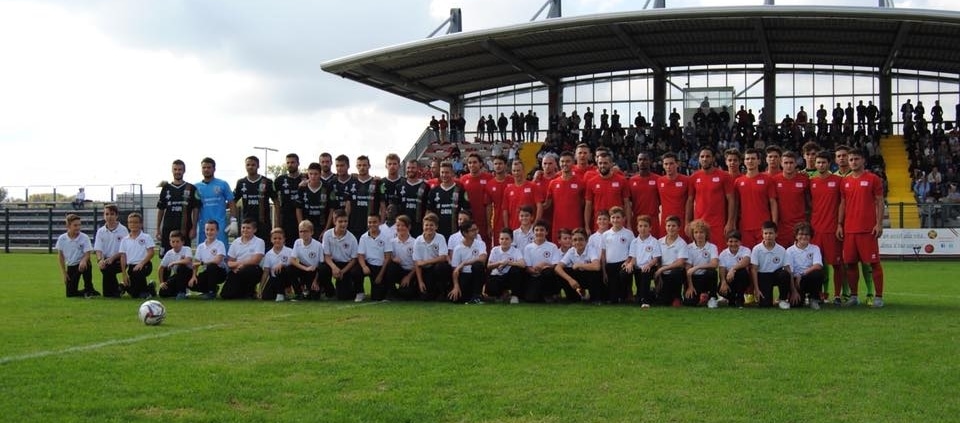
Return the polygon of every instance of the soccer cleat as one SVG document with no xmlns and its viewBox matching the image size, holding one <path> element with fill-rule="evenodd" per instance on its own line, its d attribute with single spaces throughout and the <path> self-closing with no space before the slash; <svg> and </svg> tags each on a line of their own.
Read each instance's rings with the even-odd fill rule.
<svg viewBox="0 0 960 423">
<path fill-rule="evenodd" d="M 650 304 L 643 302 L 645 303 L 641 303 L 640 307 L 643 309 L 647 309 L 650 308 Z"/>
<path fill-rule="evenodd" d="M 276 297 L 275 301 L 278 302 L 283 302 L 285 301 L 285 297 L 284 294 L 277 294 Z"/>
<path fill-rule="evenodd" d="M 186 293 L 182 292 L 181 292 L 177 294 L 175 298 L 177 300 L 183 300 L 187 298 L 187 297 Z"/>
<path fill-rule="evenodd" d="M 519 298 L 516 296 L 510 296 L 509 303 L 512 304 L 519 304 Z"/>
<path fill-rule="evenodd" d="M 851 295 L 849 299 L 844 303 L 844 306 L 847 307 L 858 306 L 860 303 L 857 295 Z"/>
<path fill-rule="evenodd" d="M 717 306 L 720 307 L 724 306 L 728 306 L 730 302 L 726 297 L 722 297 L 722 296 L 718 298 L 717 299 Z"/>
<path fill-rule="evenodd" d="M 365 293 L 357 293 L 354 301 L 357 303 L 363 302 L 365 299 Z"/>
<path fill-rule="evenodd" d="M 876 297 L 873 299 L 872 306 L 874 308 L 883 308 L 884 306 L 884 302 L 882 297 Z"/>
<path fill-rule="evenodd" d="M 781 310 L 789 310 L 791 307 L 789 303 L 785 300 L 780 300 L 778 305 Z"/>
<path fill-rule="evenodd" d="M 756 297 L 752 294 L 745 294 L 744 297 L 743 305 L 747 306 L 756 304 Z"/>
<path fill-rule="evenodd" d="M 702 306 L 707 305 L 708 302 L 710 298 L 708 294 L 706 293 L 702 293 L 699 295 L 698 306 Z"/>
<path fill-rule="evenodd" d="M 214 300 L 216 297 L 216 293 L 214 292 L 208 292 L 201 295 L 201 298 L 205 300 Z"/>
<path fill-rule="evenodd" d="M 84 292 L 84 296 L 88 298 L 96 297 L 100 297 L 101 293 L 93 289 Z"/>
<path fill-rule="evenodd" d="M 672 302 L 672 307 L 681 307 L 682 305 L 682 303 L 680 299 L 679 298 L 675 298 Z"/>
<path fill-rule="evenodd" d="M 718 301 L 716 298 L 712 298 L 712 297 L 708 300 L 707 305 L 707 307 L 711 309 L 714 309 L 718 307 Z"/>
<path fill-rule="evenodd" d="M 840 297 L 834 297 L 833 304 L 837 307 L 841 307 L 843 304 L 843 302 Z"/>
<path fill-rule="evenodd" d="M 809 307 L 814 310 L 820 310 L 820 301 L 816 299 L 811 299 L 809 303 Z"/>
</svg>

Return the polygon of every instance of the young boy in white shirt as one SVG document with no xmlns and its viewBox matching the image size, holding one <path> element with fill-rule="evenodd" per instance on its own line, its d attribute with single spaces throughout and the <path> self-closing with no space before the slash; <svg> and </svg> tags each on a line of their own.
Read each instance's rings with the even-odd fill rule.
<svg viewBox="0 0 960 423">
<path fill-rule="evenodd" d="M 524 247 L 524 259 L 526 274 L 525 285 L 521 291 L 515 295 L 521 296 L 527 302 L 555 302 L 560 290 L 554 269 L 561 258 L 560 250 L 554 243 L 547 241 L 546 236 L 548 232 L 547 223 L 541 220 L 534 223 L 534 241 Z"/>
<path fill-rule="evenodd" d="M 778 305 L 780 309 L 791 309 L 788 300 L 792 287 L 790 270 L 786 255 L 786 250 L 776 243 L 777 235 L 777 226 L 774 222 L 766 221 L 762 227 L 763 242 L 752 249 L 751 254 L 751 279 L 754 291 L 758 298 L 759 307 L 771 307 L 773 303 L 773 288 L 777 286 L 779 293 Z"/>
<path fill-rule="evenodd" d="M 593 247 L 587 245 L 587 239 L 585 230 L 581 228 L 575 228 L 571 236 L 571 248 L 567 250 L 555 267 L 555 272 L 561 283 L 561 288 L 565 291 L 565 295 L 568 302 L 587 301 L 592 297 L 601 298 L 605 296 L 606 289 L 602 282 L 602 275 L 600 257 L 600 252 Z"/>
<path fill-rule="evenodd" d="M 294 249 L 285 246 L 285 231 L 277 226 L 270 231 L 270 235 L 272 247 L 264 255 L 261 263 L 262 273 L 258 291 L 258 298 L 262 300 L 281 302 L 286 300 L 285 291 L 291 289 L 296 276 L 292 263 L 294 262 Z"/>
<path fill-rule="evenodd" d="M 91 296 L 95 296 L 91 280 L 92 274 L 90 263 L 90 256 L 93 247 L 88 236 L 81 232 L 81 218 L 75 214 L 68 214 L 65 219 L 66 232 L 58 237 L 54 248 L 58 251 L 58 262 L 67 297 Z M 79 292 L 79 283 L 82 276 L 86 292 Z"/>
<path fill-rule="evenodd" d="M 324 293 L 328 299 L 335 295 L 335 289 L 331 281 L 330 268 L 324 264 L 324 255 L 321 242 L 313 238 L 315 228 L 312 222 L 308 220 L 302 220 L 298 225 L 299 238 L 294 242 L 293 251 L 293 260 L 292 264 L 295 275 L 293 285 L 296 300 L 313 299 L 320 299 Z"/>
<path fill-rule="evenodd" d="M 148 299 L 156 295 L 156 288 L 155 284 L 147 282 L 147 278 L 152 272 L 152 259 L 154 255 L 155 243 L 152 237 L 142 231 L 142 217 L 139 213 L 135 212 L 129 215 L 127 219 L 129 227 L 129 235 L 121 241 L 119 250 L 124 288 L 129 295 L 134 298 Z"/>
<path fill-rule="evenodd" d="M 386 281 L 391 285 L 391 291 L 395 291 L 395 297 L 404 300 L 411 300 L 419 297 L 419 291 L 414 268 L 414 250 L 416 238 L 412 237 L 410 231 L 412 224 L 411 219 L 404 214 L 396 218 L 395 222 L 396 236 L 390 240 L 392 245 L 393 253 L 391 260 L 387 265 Z"/>
<path fill-rule="evenodd" d="M 161 260 L 159 272 L 159 296 L 166 298 L 174 297 L 178 300 L 185 299 L 186 295 L 187 284 L 193 275 L 193 254 L 190 247 L 184 245 L 184 238 L 180 230 L 173 230 L 167 236 L 170 247 L 164 254 Z"/>
<path fill-rule="evenodd" d="M 631 244 L 635 238 L 631 230 L 623 226 L 625 221 L 625 213 L 622 207 L 612 207 L 609 211 L 610 216 L 611 228 L 602 234 L 601 262 L 603 263 L 604 275 L 608 285 L 607 301 L 614 304 L 622 303 L 630 296 L 631 286 L 631 267 L 627 263 Z"/>
<path fill-rule="evenodd" d="M 334 212 L 334 227 L 326 231 L 323 235 L 321 243 L 323 247 L 325 265 L 330 269 L 330 273 L 335 281 L 335 292 L 338 300 L 343 301 L 356 300 L 358 291 L 356 285 L 360 285 L 362 293 L 362 277 L 357 266 L 357 256 L 358 242 L 354 235 L 347 230 L 349 220 L 346 211 L 337 208 Z"/>
<path fill-rule="evenodd" d="M 659 240 L 661 253 L 661 266 L 653 273 L 657 283 L 658 299 L 661 304 L 681 307 L 682 287 L 685 276 L 685 270 L 687 258 L 687 244 L 680 236 L 680 227 L 681 221 L 678 216 L 672 215 L 666 218 L 665 225 L 666 235 Z"/>
<path fill-rule="evenodd" d="M 453 271 L 448 262 L 448 247 L 442 234 L 437 233 L 437 226 L 440 220 L 436 214 L 428 213 L 423 219 L 423 234 L 416 239 L 413 256 L 415 263 L 416 278 L 421 296 L 424 300 L 431 301 L 443 299 Z"/>
<path fill-rule="evenodd" d="M 719 254 L 716 245 L 709 241 L 710 231 L 709 225 L 701 218 L 688 223 L 688 232 L 692 237 L 692 242 L 687 245 L 687 253 L 688 259 L 686 271 L 686 283 L 685 296 L 687 305 L 701 306 L 705 305 L 709 308 L 716 308 L 718 304 L 716 295 L 718 276 L 717 271 L 719 264 Z"/>
<path fill-rule="evenodd" d="M 742 235 L 739 231 L 734 230 L 727 233 L 727 248 L 720 252 L 718 257 L 719 267 L 720 288 L 718 292 L 721 297 L 720 302 L 726 301 L 731 306 L 743 308 L 744 302 L 744 296 L 747 290 L 751 286 L 749 269 L 750 263 L 751 249 L 740 244 Z"/>
<path fill-rule="evenodd" d="M 104 206 L 103 215 L 105 224 L 97 230 L 94 241 L 94 252 L 97 257 L 97 264 L 102 276 L 102 288 L 104 297 L 119 298 L 123 293 L 120 288 L 117 275 L 121 273 L 119 249 L 121 241 L 129 235 L 128 229 L 118 221 L 119 211 L 117 205 L 109 204 Z"/>
<path fill-rule="evenodd" d="M 509 300 L 511 304 L 519 303 L 519 297 L 510 293 L 521 288 L 523 281 L 523 272 L 524 264 L 522 251 L 513 244 L 513 232 L 508 228 L 503 228 L 499 234 L 499 245 L 491 250 L 487 266 L 489 274 L 484 290 L 484 295 L 488 298 Z"/>
<path fill-rule="evenodd" d="M 654 275 L 661 259 L 660 242 L 651 234 L 652 226 L 652 217 L 648 215 L 641 215 L 636 218 L 637 224 L 637 236 L 630 245 L 627 272 L 632 273 L 636 286 L 635 301 L 643 308 L 649 308 L 654 299 L 651 293 L 651 283 L 654 279 Z"/>
<path fill-rule="evenodd" d="M 813 228 L 808 222 L 800 222 L 794 227 L 795 244 L 786 249 L 787 258 L 792 274 L 792 282 L 793 292 L 800 295 L 791 298 L 791 302 L 799 305 L 805 295 L 809 300 L 809 308 L 816 310 L 820 310 L 820 292 L 826 277 L 824 270 L 822 256 L 819 246 L 809 243 L 813 235 Z"/>
<path fill-rule="evenodd" d="M 468 304 L 482 304 L 481 294 L 482 290 L 485 263 L 487 259 L 487 246 L 478 236 L 478 225 L 473 221 L 468 219 L 459 226 L 462 240 L 459 245 L 454 246 L 451 256 L 450 263 L 453 268 L 452 275 L 452 288 L 447 294 L 448 299 L 453 302 L 458 302 L 462 301 Z"/>
<path fill-rule="evenodd" d="M 358 247 L 357 259 L 362 275 L 360 281 L 365 277 L 369 277 L 371 285 L 371 300 L 376 301 L 381 301 L 386 299 L 391 290 L 391 285 L 385 278 L 387 268 L 386 264 L 392 260 L 393 245 L 388 235 L 380 231 L 381 223 L 379 214 L 371 213 L 367 218 L 368 231 L 361 236 Z M 356 295 L 355 302 L 362 302 L 365 298 L 365 294 L 362 290 L 363 286 L 361 281 L 360 290 Z"/>
<path fill-rule="evenodd" d="M 257 229 L 257 220 L 248 217 L 241 224 L 241 236 L 232 242 L 227 254 L 227 276 L 220 294 L 221 299 L 252 299 L 256 297 L 256 287 L 262 276 L 262 270 L 260 265 L 264 256 L 265 244 L 263 240 L 255 236 Z"/>
<path fill-rule="evenodd" d="M 187 286 L 193 291 L 202 293 L 201 299 L 212 300 L 217 296 L 220 284 L 224 283 L 227 274 L 226 267 L 226 247 L 218 237 L 220 229 L 217 220 L 209 220 L 204 225 L 205 240 L 198 244 L 195 254 L 195 260 L 193 266 L 193 275 Z"/>
<path fill-rule="evenodd" d="M 534 237 L 533 224 L 534 224 L 533 217 L 534 209 L 530 206 L 522 206 L 519 211 L 520 227 L 514 229 L 513 234 L 513 245 L 521 251 L 524 251 L 525 247 L 530 243 L 533 242 Z"/>
</svg>

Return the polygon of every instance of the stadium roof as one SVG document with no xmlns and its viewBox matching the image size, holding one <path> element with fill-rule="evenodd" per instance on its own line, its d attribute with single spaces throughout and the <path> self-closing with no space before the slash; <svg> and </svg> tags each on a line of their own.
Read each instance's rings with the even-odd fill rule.
<svg viewBox="0 0 960 423">
<path fill-rule="evenodd" d="M 646 68 L 662 70 L 678 66 L 758 63 L 770 67 L 780 64 L 844 65 L 880 68 L 884 73 L 894 68 L 957 73 L 960 69 L 960 13 L 930 10 L 841 7 L 750 6 L 746 7 L 659 9 L 552 19 L 486 30 L 446 35 L 365 52 L 326 62 L 322 70 L 420 102 L 452 101 L 459 95 L 500 87 L 539 81 L 550 85 L 562 78 L 588 74 Z"/>
</svg>

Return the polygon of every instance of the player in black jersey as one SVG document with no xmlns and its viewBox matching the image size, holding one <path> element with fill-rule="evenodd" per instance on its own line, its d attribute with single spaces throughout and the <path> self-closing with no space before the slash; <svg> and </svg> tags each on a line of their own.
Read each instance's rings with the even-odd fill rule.
<svg viewBox="0 0 960 423">
<path fill-rule="evenodd" d="M 322 152 L 319 157 L 320 173 L 320 177 L 321 181 L 325 184 L 331 183 L 335 175 L 331 170 L 332 162 L 333 162 L 331 154 L 327 152 Z"/>
<path fill-rule="evenodd" d="M 313 238 L 319 240 L 324 232 L 332 226 L 331 210 L 335 209 L 337 203 L 335 194 L 330 184 L 325 184 L 321 179 L 321 166 L 317 163 L 310 163 L 307 172 L 308 179 L 306 184 L 300 188 L 298 197 L 299 201 L 297 215 L 298 220 L 309 220 L 313 225 Z"/>
<path fill-rule="evenodd" d="M 400 158 L 397 154 L 391 153 L 386 156 L 386 162 L 387 176 L 379 181 L 380 208 L 379 212 L 382 219 L 386 219 L 386 209 L 391 205 L 396 205 L 399 209 L 399 189 L 402 179 L 399 175 Z"/>
<path fill-rule="evenodd" d="M 458 231 L 457 216 L 461 210 L 470 210 L 469 199 L 465 189 L 453 179 L 453 171 L 452 164 L 448 162 L 443 162 L 440 168 L 440 181 L 438 185 L 431 189 L 427 196 L 427 210 L 437 214 L 439 218 L 437 232 L 448 238 L 454 233 Z"/>
<path fill-rule="evenodd" d="M 176 229 L 181 232 L 184 244 L 189 246 L 192 238 L 196 236 L 196 229 L 195 222 L 199 203 L 194 185 L 184 181 L 183 176 L 185 172 L 185 163 L 178 159 L 172 162 L 173 181 L 162 186 L 157 205 L 157 227 L 156 238 L 161 241 L 161 256 L 171 248 L 169 234 Z"/>
<path fill-rule="evenodd" d="M 349 158 L 345 155 L 338 155 L 335 160 L 336 174 L 330 178 L 330 184 L 337 197 L 337 203 L 333 210 L 337 209 L 344 210 L 349 217 L 351 209 L 350 201 L 351 197 L 349 189 L 354 179 L 349 173 Z"/>
<path fill-rule="evenodd" d="M 259 166 L 259 159 L 255 156 L 250 156 L 245 159 L 245 168 L 247 172 L 247 177 L 238 180 L 234 190 L 234 202 L 242 202 L 239 220 L 252 219 L 256 221 L 256 236 L 262 240 L 270 240 L 269 234 L 272 227 L 270 204 L 272 200 L 276 204 L 276 194 L 274 190 L 273 181 L 263 176 L 258 174 Z"/>
<path fill-rule="evenodd" d="M 370 164 L 368 156 L 358 156 L 356 163 L 357 175 L 349 185 L 350 201 L 350 206 L 348 229 L 358 240 L 367 230 L 367 218 L 372 213 L 380 214 L 380 205 L 381 199 L 378 185 L 380 179 L 372 177 L 369 173 Z"/>
<path fill-rule="evenodd" d="M 409 160 L 406 165 L 406 176 L 400 183 L 398 189 L 399 206 L 397 216 L 403 215 L 408 217 L 411 223 L 409 229 L 411 237 L 416 238 L 422 234 L 422 221 L 426 211 L 426 197 L 429 191 L 429 188 L 426 182 L 420 178 L 420 164 L 415 160 Z"/>
<path fill-rule="evenodd" d="M 299 220 L 297 216 L 299 201 L 299 186 L 306 179 L 306 175 L 300 173 L 299 168 L 300 164 L 298 154 L 291 153 L 286 156 L 286 162 L 287 174 L 278 176 L 274 182 L 274 190 L 277 196 L 276 202 L 278 211 L 274 217 L 275 222 L 274 226 L 284 229 L 286 246 L 291 248 L 298 237 L 298 230 Z"/>
</svg>

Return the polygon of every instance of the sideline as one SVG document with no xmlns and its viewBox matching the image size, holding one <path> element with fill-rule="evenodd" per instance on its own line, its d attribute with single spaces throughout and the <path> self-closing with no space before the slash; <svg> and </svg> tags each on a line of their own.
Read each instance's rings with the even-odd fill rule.
<svg viewBox="0 0 960 423">
<path fill-rule="evenodd" d="M 92 344 L 78 346 L 57 350 L 47 350 L 31 353 L 4 357 L 0 357 L 0 365 L 50 356 L 79 352 L 89 351 L 116 345 L 130 344 L 148 340 L 163 338 L 171 336 L 225 327 L 230 326 L 227 324 L 213 324 L 205 326 L 137 336 L 131 338 L 110 340 Z M 355 303 L 336 307 L 335 310 L 341 310 L 371 305 L 376 305 L 386 303 L 386 301 L 370 301 L 372 302 Z M 281 315 L 269 316 L 274 319 L 281 318 L 286 318 L 296 315 L 293 313 L 287 313 Z"/>
</svg>

